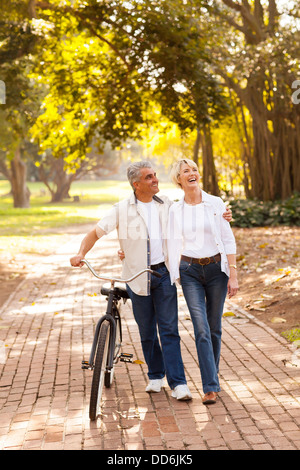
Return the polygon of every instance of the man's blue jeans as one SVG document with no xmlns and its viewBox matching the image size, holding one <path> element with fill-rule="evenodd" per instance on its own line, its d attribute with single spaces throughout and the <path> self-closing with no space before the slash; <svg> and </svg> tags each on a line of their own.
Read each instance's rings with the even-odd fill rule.
<svg viewBox="0 0 300 470">
<path fill-rule="evenodd" d="M 171 285 L 169 273 L 166 267 L 158 267 L 157 271 L 163 276 L 159 278 L 151 276 L 151 294 L 148 296 L 140 296 L 136 294 L 127 286 L 127 290 L 132 301 L 133 313 L 139 329 L 144 357 L 148 367 L 148 376 L 150 380 L 163 378 L 165 374 L 169 385 L 172 390 L 178 385 L 186 383 L 180 345 L 180 338 L 178 330 L 178 315 L 177 292 L 175 285 Z M 159 332 L 160 342 L 158 338 L 157 327 Z"/>
<path fill-rule="evenodd" d="M 183 291 L 191 317 L 194 326 L 195 340 L 202 381 L 202 385 L 204 393 L 221 391 L 218 377 L 221 348 L 222 322 L 222 318 L 224 303 L 226 298 L 228 278 L 226 274 L 221 271 L 220 262 L 212 263 L 204 266 L 181 260 L 180 267 L 180 278 Z"/>
</svg>

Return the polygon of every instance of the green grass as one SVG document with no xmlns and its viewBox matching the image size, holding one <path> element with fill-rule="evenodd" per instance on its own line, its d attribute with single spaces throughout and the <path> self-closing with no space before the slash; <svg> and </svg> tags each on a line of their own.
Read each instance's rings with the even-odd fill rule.
<svg viewBox="0 0 300 470">
<path fill-rule="evenodd" d="M 26 209 L 18 209 L 13 207 L 13 202 L 12 197 L 8 195 L 10 187 L 8 181 L 0 181 L 0 235 L 4 236 L 17 235 L 21 236 L 34 235 L 41 231 L 52 230 L 74 224 L 82 224 L 98 220 L 103 212 L 115 203 L 131 194 L 131 190 L 128 182 L 108 180 L 109 181 L 90 181 L 76 182 L 72 185 L 70 193 L 71 199 L 58 203 L 53 203 L 49 202 L 51 198 L 45 186 L 41 183 L 27 183 L 31 193 L 30 208 Z M 161 189 L 172 187 L 171 184 L 161 184 Z M 77 202 L 72 201 L 74 196 L 79 196 L 81 201 Z"/>
<path fill-rule="evenodd" d="M 85 224 L 98 221 L 106 210 L 113 204 L 124 198 L 128 197 L 132 192 L 128 181 L 81 181 L 73 183 L 70 193 L 71 199 L 58 203 L 50 203 L 51 198 L 44 184 L 38 182 L 28 183 L 31 194 L 29 209 L 18 209 L 13 207 L 12 197 L 8 195 L 10 188 L 9 182 L 0 180 L 0 251 L 41 252 L 46 250 L 48 245 L 51 252 L 55 237 L 64 233 L 63 228 L 67 229 L 73 225 Z M 162 190 L 173 187 L 171 183 L 160 184 Z M 73 196 L 79 196 L 80 202 L 73 202 Z"/>
<path fill-rule="evenodd" d="M 57 228 L 68 226 L 75 224 L 82 224 L 98 220 L 103 212 L 112 204 L 119 201 L 119 199 L 124 197 L 131 192 L 127 182 L 106 181 L 102 182 L 91 181 L 77 182 L 73 184 L 70 193 L 71 199 L 58 203 L 50 203 L 50 196 L 47 190 L 45 195 L 45 186 L 41 183 L 27 183 L 31 193 L 30 208 L 26 209 L 18 209 L 13 207 L 12 197 L 7 195 L 9 188 L 8 182 L 4 181 L 0 181 L 0 236 L 33 236 L 49 230 L 52 232 Z M 77 194 L 80 198 L 80 202 L 73 202 L 73 198 Z"/>
</svg>

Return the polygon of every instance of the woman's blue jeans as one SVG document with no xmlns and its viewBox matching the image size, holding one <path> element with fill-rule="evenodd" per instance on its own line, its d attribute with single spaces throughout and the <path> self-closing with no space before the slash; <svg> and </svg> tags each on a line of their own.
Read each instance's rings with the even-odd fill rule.
<svg viewBox="0 0 300 470">
<path fill-rule="evenodd" d="M 180 338 L 178 330 L 178 315 L 177 292 L 175 285 L 171 285 L 169 272 L 165 266 L 156 269 L 163 276 L 159 278 L 151 276 L 151 294 L 148 296 L 140 296 L 135 294 L 127 284 L 127 290 L 132 302 L 133 313 L 139 329 L 144 357 L 148 367 L 148 375 L 149 379 L 160 379 L 166 376 L 170 388 L 174 389 L 177 385 L 186 384 L 184 369 L 181 353 L 180 342 Z M 158 327 L 160 342 L 158 338 L 157 329 Z"/>
<path fill-rule="evenodd" d="M 226 274 L 221 271 L 220 262 L 212 263 L 204 266 L 181 260 L 180 267 L 180 276 L 183 292 L 192 320 L 194 329 L 196 346 L 201 375 L 202 381 L 203 392 L 207 393 L 212 391 L 216 392 L 220 391 L 219 379 L 218 377 L 221 348 L 222 322 L 222 318 L 224 303 L 226 298 L 228 278 Z"/>
</svg>

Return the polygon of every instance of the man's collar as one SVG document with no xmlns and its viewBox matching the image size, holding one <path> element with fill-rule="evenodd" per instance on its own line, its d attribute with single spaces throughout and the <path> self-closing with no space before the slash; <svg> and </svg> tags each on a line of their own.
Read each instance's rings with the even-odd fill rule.
<svg viewBox="0 0 300 470">
<path fill-rule="evenodd" d="M 158 196 L 154 195 L 153 197 L 153 201 L 154 200 L 159 203 L 162 204 L 164 204 L 164 201 L 160 198 Z"/>
<path fill-rule="evenodd" d="M 137 204 L 138 200 L 135 193 L 133 191 L 133 193 L 130 198 L 130 203 L 133 204 Z M 164 204 L 164 201 L 160 198 L 158 196 L 154 195 L 153 198 L 153 200 L 161 204 Z"/>
</svg>

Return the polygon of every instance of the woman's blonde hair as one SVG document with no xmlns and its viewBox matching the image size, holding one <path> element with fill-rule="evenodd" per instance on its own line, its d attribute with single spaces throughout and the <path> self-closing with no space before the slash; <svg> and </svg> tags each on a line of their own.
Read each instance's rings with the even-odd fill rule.
<svg viewBox="0 0 300 470">
<path fill-rule="evenodd" d="M 182 164 L 186 164 L 190 166 L 192 168 L 194 168 L 198 170 L 198 168 L 196 164 L 193 160 L 189 159 L 181 159 L 179 160 L 173 164 L 171 171 L 171 178 L 174 184 L 179 187 L 181 188 L 181 184 L 179 183 L 178 178 L 179 177 Z"/>
</svg>

